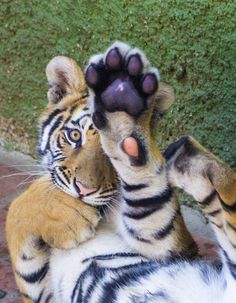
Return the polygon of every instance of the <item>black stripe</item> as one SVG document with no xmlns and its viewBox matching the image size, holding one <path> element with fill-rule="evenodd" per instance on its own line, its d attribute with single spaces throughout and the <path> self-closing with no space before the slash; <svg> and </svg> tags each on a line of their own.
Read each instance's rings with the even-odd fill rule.
<svg viewBox="0 0 236 303">
<path fill-rule="evenodd" d="M 174 228 L 174 227 L 176 220 L 180 215 L 181 214 L 179 209 L 178 209 L 168 224 L 163 228 L 159 231 L 154 234 L 153 237 L 157 240 L 161 240 L 168 236 Z"/>
<path fill-rule="evenodd" d="M 50 113 L 47 119 L 43 122 L 41 129 L 41 132 L 42 134 L 46 126 L 50 124 L 54 117 L 61 113 L 66 111 L 65 109 L 61 110 L 62 109 L 58 109 L 54 110 L 51 114 Z"/>
<path fill-rule="evenodd" d="M 97 256 L 87 258 L 82 261 L 82 263 L 84 263 L 91 260 L 113 260 L 115 258 L 119 258 L 136 257 L 140 257 L 140 255 L 136 253 L 131 253 L 122 252 L 118 253 L 102 255 L 95 255 Z"/>
<path fill-rule="evenodd" d="M 53 151 L 52 154 L 53 158 L 55 158 L 62 155 L 64 153 L 62 151 L 57 149 L 58 150 Z"/>
<path fill-rule="evenodd" d="M 54 296 L 50 293 L 46 298 L 44 303 L 49 303 L 53 297 Z"/>
<path fill-rule="evenodd" d="M 210 220 L 211 224 L 215 225 L 217 228 L 222 229 L 223 227 L 223 225 L 221 224 L 217 224 L 214 222 Z"/>
<path fill-rule="evenodd" d="M 32 256 L 27 256 L 24 252 L 21 257 L 22 260 L 27 261 L 31 261 L 35 258 Z"/>
<path fill-rule="evenodd" d="M 206 212 L 208 216 L 210 216 L 214 217 L 221 213 L 221 209 L 217 209 L 217 210 L 210 212 Z"/>
<path fill-rule="evenodd" d="M 142 212 L 138 212 L 134 213 L 135 212 L 128 212 L 130 213 L 126 212 L 122 214 L 127 217 L 132 219 L 137 220 L 143 219 L 149 216 L 150 215 L 151 215 L 158 210 L 160 210 L 160 205 L 156 205 L 158 206 L 148 208 L 144 208 Z"/>
<path fill-rule="evenodd" d="M 65 119 L 64 125 L 68 125 L 66 124 L 71 120 L 71 116 L 69 115 L 66 120 Z M 68 127 L 67 129 L 69 129 Z"/>
<path fill-rule="evenodd" d="M 123 287 L 132 285 L 132 283 L 135 279 L 135 283 L 140 284 L 140 280 L 144 279 L 149 276 L 156 271 L 157 271 L 160 266 L 161 265 L 156 262 L 143 262 L 138 264 L 136 264 L 129 266 L 127 271 L 121 269 L 117 278 L 111 280 L 113 281 L 109 282 L 104 281 L 102 289 L 103 293 L 100 295 L 98 303 L 99 302 L 100 303 L 117 302 L 117 296 L 119 292 L 118 291 L 120 288 L 122 284 L 124 286 Z M 132 302 L 138 302 L 138 300 L 132 300 Z M 142 301 L 147 303 L 147 300 Z"/>
<path fill-rule="evenodd" d="M 70 116 L 73 114 L 76 109 L 78 105 L 77 104 L 71 107 L 69 113 L 70 111 Z M 78 102 L 80 100 L 79 98 Z"/>
<path fill-rule="evenodd" d="M 23 280 L 29 283 L 33 283 L 40 282 L 43 280 L 47 273 L 49 269 L 49 264 L 50 263 L 46 262 L 43 267 L 38 270 L 35 272 L 31 274 L 22 274 L 18 272 L 17 273 Z"/>
<path fill-rule="evenodd" d="M 99 195 L 101 195 L 105 193 L 108 193 L 114 190 L 114 188 L 108 188 L 104 190 L 99 193 Z"/>
<path fill-rule="evenodd" d="M 236 244 L 234 244 L 229 238 L 228 240 L 234 249 L 236 249 Z"/>
<path fill-rule="evenodd" d="M 42 297 L 44 292 L 44 289 L 43 289 L 40 294 L 39 296 L 35 301 L 35 303 L 40 303 Z"/>
<path fill-rule="evenodd" d="M 60 142 L 60 136 L 58 136 L 57 139 L 57 148 L 58 146 L 61 150 L 62 148 L 62 146 Z"/>
<path fill-rule="evenodd" d="M 91 296 L 93 295 L 94 291 L 94 290 L 96 287 L 98 283 L 103 277 L 103 273 L 99 272 L 99 274 L 96 274 L 93 278 L 93 279 L 90 284 L 89 287 L 88 287 L 83 299 L 82 298 L 81 303 L 91 303 Z M 78 303 L 78 300 L 77 301 Z"/>
<path fill-rule="evenodd" d="M 70 184 L 70 179 L 66 173 L 65 174 L 65 170 L 67 170 L 67 168 L 59 166 L 59 169 L 61 173 L 62 173 L 68 184 Z"/>
<path fill-rule="evenodd" d="M 236 203 L 231 204 L 233 205 L 226 204 L 220 197 L 220 201 L 224 210 L 228 212 L 236 212 Z"/>
<path fill-rule="evenodd" d="M 27 299 L 28 299 L 33 302 L 36 303 L 40 303 L 42 297 L 44 292 L 44 288 L 40 293 L 38 298 L 36 299 L 31 298 L 31 297 L 26 294 L 21 292 L 21 295 Z M 47 303 L 50 301 L 46 301 L 43 303 Z"/>
<path fill-rule="evenodd" d="M 55 161 L 60 162 L 62 162 L 66 159 L 68 158 L 66 157 L 61 157 Z"/>
<path fill-rule="evenodd" d="M 230 259 L 226 251 L 221 247 L 222 250 L 226 260 L 229 270 L 234 279 L 236 280 L 236 264 L 230 260 Z"/>
<path fill-rule="evenodd" d="M 181 138 L 175 142 L 169 145 L 165 151 L 164 154 L 165 159 L 168 161 L 171 159 L 180 148 L 183 145 L 187 143 L 189 143 L 189 138 L 187 137 L 183 137 Z"/>
<path fill-rule="evenodd" d="M 134 238 L 138 241 L 146 243 L 151 244 L 151 241 L 140 236 L 137 231 L 132 228 L 130 228 L 123 218 L 124 225 L 128 233 Z"/>
<path fill-rule="evenodd" d="M 162 193 L 155 196 L 138 200 L 133 200 L 126 198 L 124 198 L 127 204 L 132 207 L 144 207 L 153 206 L 159 204 L 159 209 L 161 209 L 165 203 L 169 202 L 172 196 L 172 192 L 173 192 L 171 187 L 167 187 Z"/>
<path fill-rule="evenodd" d="M 103 199 L 107 199 L 112 197 L 116 194 L 113 192 L 112 194 L 102 195 L 100 197 L 100 193 L 98 197 L 96 197 L 96 200 Z"/>
<path fill-rule="evenodd" d="M 74 287 L 71 297 L 71 302 L 81 303 L 85 303 L 90 302 L 90 297 L 92 294 L 93 289 L 97 286 L 97 284 L 101 282 L 105 273 L 105 270 L 101 269 L 97 264 L 95 260 L 94 262 L 91 262 L 89 266 L 83 271 L 77 280 Z M 86 293 L 83 288 L 83 287 L 86 283 L 86 278 L 89 278 L 92 277 L 92 281 L 90 282 L 90 286 L 88 286 L 87 291 Z"/>
<path fill-rule="evenodd" d="M 56 120 L 54 124 L 51 128 L 48 134 L 48 140 L 46 146 L 44 150 L 44 152 L 48 149 L 50 148 L 50 142 L 51 136 L 56 129 L 58 128 L 64 117 L 63 116 L 62 114 L 61 116 L 59 116 Z"/>
<path fill-rule="evenodd" d="M 122 180 L 123 186 L 122 186 L 124 190 L 128 192 L 140 190 L 147 187 L 149 186 L 146 184 L 139 184 L 133 185 L 129 184 Z"/>
<path fill-rule="evenodd" d="M 85 114 L 83 115 L 76 120 L 77 121 L 73 121 L 71 122 L 75 125 L 78 125 L 81 120 L 86 117 L 91 117 L 91 115 L 89 114 Z"/>
<path fill-rule="evenodd" d="M 201 206 L 205 207 L 210 205 L 213 199 L 217 196 L 217 192 L 214 190 L 211 194 L 206 197 L 201 203 L 200 201 Z"/>
<path fill-rule="evenodd" d="M 54 172 L 56 177 L 63 185 L 69 189 L 69 187 L 61 178 L 57 172 L 56 170 L 55 172 Z"/>
</svg>

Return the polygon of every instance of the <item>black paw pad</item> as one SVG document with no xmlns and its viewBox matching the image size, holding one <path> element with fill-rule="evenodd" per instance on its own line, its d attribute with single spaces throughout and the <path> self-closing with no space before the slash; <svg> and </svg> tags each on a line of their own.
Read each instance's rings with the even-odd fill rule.
<svg viewBox="0 0 236 303">
<path fill-rule="evenodd" d="M 101 99 L 103 104 L 107 110 L 111 112 L 118 111 L 125 111 L 131 115 L 136 115 L 141 111 L 142 111 L 144 107 L 144 103 L 142 98 L 138 93 L 131 81 L 126 80 L 124 81 L 120 79 L 116 79 L 101 95 Z"/>
<path fill-rule="evenodd" d="M 117 48 L 112 48 L 108 53 L 106 57 L 106 67 L 110 70 L 119 71 L 121 69 L 122 65 L 122 58 Z"/>
<path fill-rule="evenodd" d="M 129 74 L 129 75 L 133 76 L 137 76 L 141 74 L 143 69 L 143 64 L 139 55 L 138 54 L 134 54 L 136 55 L 133 55 L 129 58 L 127 66 L 127 70 Z"/>
<path fill-rule="evenodd" d="M 158 86 L 158 84 L 157 79 L 155 74 L 149 73 L 145 75 L 142 83 L 142 88 L 143 92 L 149 95 L 151 95 L 157 90 Z"/>
<path fill-rule="evenodd" d="M 91 64 L 87 69 L 85 76 L 86 81 L 89 86 L 92 87 L 96 86 L 96 85 L 98 82 L 98 73 L 93 65 Z"/>
</svg>

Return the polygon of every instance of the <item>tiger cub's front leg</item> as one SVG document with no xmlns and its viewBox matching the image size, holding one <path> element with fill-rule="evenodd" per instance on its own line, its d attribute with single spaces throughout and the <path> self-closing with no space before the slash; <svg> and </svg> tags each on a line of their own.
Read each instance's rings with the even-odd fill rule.
<svg viewBox="0 0 236 303">
<path fill-rule="evenodd" d="M 117 42 L 109 48 L 105 54 L 92 57 L 87 68 L 85 76 L 87 83 L 90 88 L 90 100 L 93 113 L 93 122 L 99 131 L 103 148 L 115 167 L 121 180 L 121 192 L 123 201 L 119 215 L 119 230 L 124 238 L 132 248 L 146 256 L 156 258 L 166 258 L 173 257 L 183 254 L 190 256 L 195 255 L 197 250 L 194 241 L 186 229 L 183 219 L 181 215 L 178 202 L 167 179 L 164 159 L 156 145 L 154 137 L 154 130 L 156 114 L 161 112 L 166 108 L 173 98 L 172 90 L 166 85 L 159 83 L 159 75 L 157 70 L 150 67 L 145 55 L 139 49 L 132 49 L 124 43 Z"/>
<path fill-rule="evenodd" d="M 50 282 L 50 262 L 51 248 L 67 249 L 76 247 L 81 243 L 94 236 L 96 226 L 100 217 L 95 208 L 85 204 L 81 201 L 68 195 L 57 188 L 53 188 L 52 182 L 45 178 L 40 178 L 33 183 L 28 189 L 13 201 L 10 207 L 7 218 L 6 227 L 7 240 L 13 268 L 18 288 L 24 297 L 24 302 L 54 302 L 52 286 Z"/>
</svg>

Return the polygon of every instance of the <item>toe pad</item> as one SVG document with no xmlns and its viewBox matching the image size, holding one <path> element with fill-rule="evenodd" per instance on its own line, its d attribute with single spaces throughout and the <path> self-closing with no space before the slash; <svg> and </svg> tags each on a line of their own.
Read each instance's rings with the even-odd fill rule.
<svg viewBox="0 0 236 303">
<path fill-rule="evenodd" d="M 131 137 L 126 137 L 128 138 L 124 139 L 123 144 L 123 149 L 126 154 L 132 157 L 138 157 L 139 154 L 138 151 L 139 150 L 137 142 L 135 138 Z"/>
</svg>

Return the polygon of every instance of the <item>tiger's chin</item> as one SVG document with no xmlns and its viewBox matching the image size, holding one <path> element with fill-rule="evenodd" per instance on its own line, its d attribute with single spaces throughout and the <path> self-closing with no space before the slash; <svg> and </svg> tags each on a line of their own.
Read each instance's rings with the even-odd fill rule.
<svg viewBox="0 0 236 303">
<path fill-rule="evenodd" d="M 83 195 L 84 191 L 81 192 L 80 188 L 77 185 L 74 187 L 71 186 L 70 188 L 65 187 L 56 185 L 58 187 L 64 192 L 69 195 L 77 199 L 81 200 L 85 203 L 91 206 L 95 207 L 104 206 L 111 203 L 116 200 L 116 197 L 117 191 L 114 187 L 113 189 L 108 188 L 102 189 L 102 186 L 101 186 L 97 188 L 86 188 L 87 191 L 85 195 L 84 193 Z M 108 193 L 107 196 L 103 196 L 100 192 L 102 191 L 103 193 L 104 191 Z"/>
</svg>

